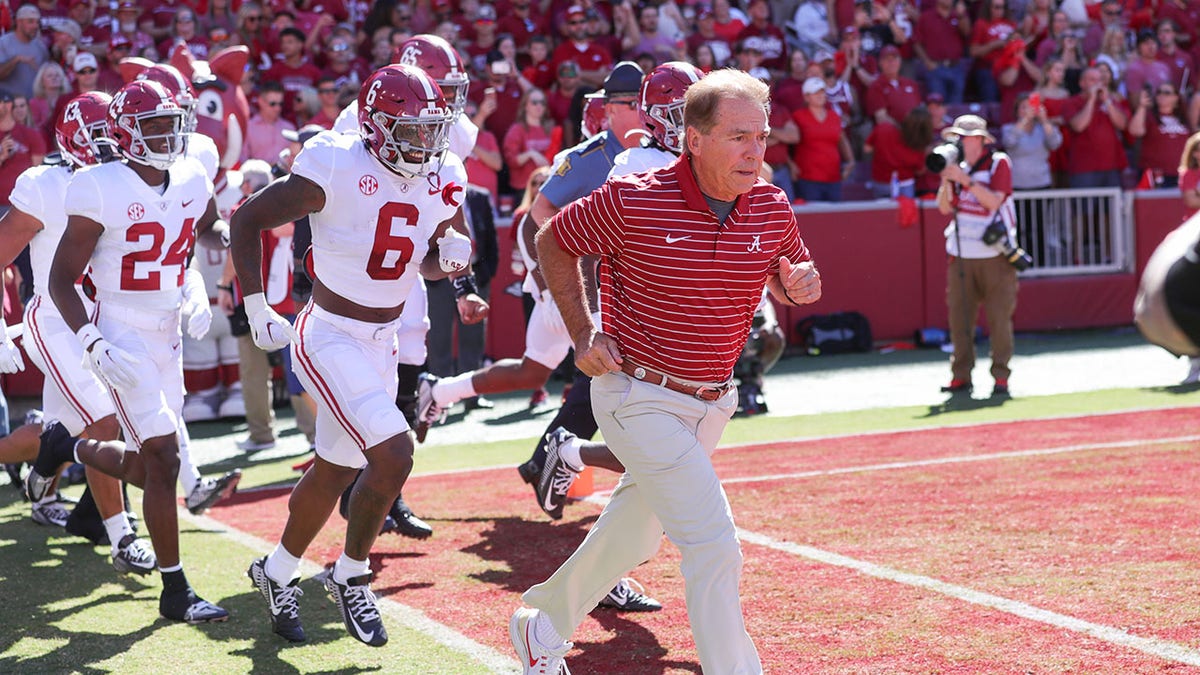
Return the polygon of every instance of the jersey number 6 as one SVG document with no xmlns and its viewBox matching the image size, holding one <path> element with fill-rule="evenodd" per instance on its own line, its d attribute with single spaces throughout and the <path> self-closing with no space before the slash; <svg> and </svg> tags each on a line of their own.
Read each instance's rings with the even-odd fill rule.
<svg viewBox="0 0 1200 675">
<path fill-rule="evenodd" d="M 414 244 L 411 236 L 396 234 L 392 227 L 397 224 L 404 228 L 414 228 L 405 234 L 415 234 L 419 213 L 417 207 L 411 204 L 398 202 L 389 202 L 380 208 L 376 226 L 373 246 L 366 270 L 371 279 L 386 281 L 393 281 L 401 278 L 407 264 L 412 258 L 414 251 Z"/>
<path fill-rule="evenodd" d="M 177 266 L 179 270 L 174 287 L 182 286 L 188 257 L 195 239 L 194 218 L 188 218 L 184 223 L 178 238 L 169 246 L 164 254 L 162 250 L 166 232 L 163 226 L 157 222 L 142 222 L 131 225 L 126 232 L 126 242 L 138 242 L 147 237 L 151 238 L 150 247 L 125 254 L 122 258 L 122 264 L 120 288 L 129 291 L 155 291 L 162 290 L 160 269 L 150 269 L 139 276 L 137 272 L 137 263 L 158 264 L 158 268 Z"/>
</svg>

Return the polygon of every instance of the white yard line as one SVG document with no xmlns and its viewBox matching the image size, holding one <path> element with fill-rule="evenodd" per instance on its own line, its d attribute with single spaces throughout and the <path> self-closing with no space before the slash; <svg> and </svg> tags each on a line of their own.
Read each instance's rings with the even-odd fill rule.
<svg viewBox="0 0 1200 675">
<path fill-rule="evenodd" d="M 438 643 L 452 650 L 466 655 L 488 668 L 490 672 L 508 675 L 522 671 L 518 661 L 511 655 L 503 654 L 488 646 L 479 643 L 450 627 L 432 619 L 418 609 L 381 596 L 376 600 L 381 611 L 402 626 L 423 633 Z M 179 509 L 180 518 L 191 522 L 198 527 L 218 534 L 261 555 L 268 555 L 275 546 L 260 538 L 237 529 L 224 522 L 203 516 L 195 516 L 183 509 Z M 310 577 L 316 576 L 324 571 L 323 567 L 307 559 L 302 559 L 300 570 L 302 575 Z M 506 632 L 507 626 L 498 626 L 497 630 Z M 266 625 L 266 614 L 261 618 Z"/>
</svg>

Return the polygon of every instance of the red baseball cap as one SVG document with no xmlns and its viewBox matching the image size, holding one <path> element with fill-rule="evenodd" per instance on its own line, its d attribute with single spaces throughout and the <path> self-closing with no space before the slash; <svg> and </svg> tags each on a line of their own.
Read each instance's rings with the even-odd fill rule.
<svg viewBox="0 0 1200 675">
<path fill-rule="evenodd" d="M 899 49 L 894 45 L 889 44 L 884 46 L 879 53 L 880 59 L 888 56 L 893 56 L 900 57 L 901 54 Z"/>
</svg>

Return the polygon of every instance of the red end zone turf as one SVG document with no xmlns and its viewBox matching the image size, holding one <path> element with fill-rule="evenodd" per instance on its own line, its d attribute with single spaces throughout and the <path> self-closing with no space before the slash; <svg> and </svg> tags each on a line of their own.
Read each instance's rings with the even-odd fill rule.
<svg viewBox="0 0 1200 675">
<path fill-rule="evenodd" d="M 761 538 L 742 545 L 746 561 L 742 585 L 747 622 L 769 673 L 1157 672 L 1182 667 L 1152 645 L 1123 641 L 1122 635 L 1176 642 L 1185 659 L 1194 656 L 1200 625 L 1197 603 L 1200 515 L 1198 440 L 1171 440 L 1200 435 L 1200 409 L 1183 409 L 831 438 L 724 449 L 715 456 L 740 528 Z M 434 538 L 425 542 L 382 536 L 372 556 L 376 593 L 412 607 L 480 642 L 508 654 L 507 622 L 522 590 L 546 577 L 577 546 L 601 507 L 590 503 L 568 505 L 566 520 L 550 524 L 512 469 L 413 477 L 405 488 L 405 499 L 436 528 Z M 577 648 L 568 657 L 573 671 L 583 673 L 652 673 L 699 672 L 685 611 L 677 550 L 665 540 L 658 557 L 632 572 L 667 608 L 656 614 L 622 614 L 597 609 L 573 637 Z M 242 493 L 209 513 L 233 526 L 274 543 L 286 517 L 287 490 Z M 306 557 L 329 564 L 340 553 L 344 524 L 336 514 Z M 929 578 L 932 588 L 852 570 L 844 560 Z M 1020 615 L 1021 606 L 1099 627 L 1093 634 Z M 989 607 L 956 595 L 956 589 L 981 592 L 1018 607 Z M 597 473 L 597 489 L 611 489 L 616 477 Z M 312 594 L 303 607 L 324 601 Z"/>
</svg>

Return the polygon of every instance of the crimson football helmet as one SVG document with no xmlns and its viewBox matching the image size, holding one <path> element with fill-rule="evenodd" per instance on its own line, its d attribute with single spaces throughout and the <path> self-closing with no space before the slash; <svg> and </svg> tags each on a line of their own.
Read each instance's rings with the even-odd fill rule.
<svg viewBox="0 0 1200 675">
<path fill-rule="evenodd" d="M 396 47 L 393 51 L 392 63 L 414 66 L 426 72 L 436 81 L 455 115 L 460 115 L 466 106 L 469 83 L 469 79 L 461 57 L 454 47 L 440 36 L 429 34 L 422 34 L 411 37 Z"/>
<path fill-rule="evenodd" d="M 98 91 L 90 91 L 77 96 L 69 101 L 55 125 L 55 138 L 58 148 L 64 159 L 78 167 L 100 163 L 114 156 L 112 142 L 108 139 L 107 114 L 112 98 L 106 93 Z"/>
<path fill-rule="evenodd" d="M 454 116 L 438 85 L 430 75 L 414 66 L 393 64 L 378 69 L 364 82 L 358 97 L 358 119 L 362 135 L 368 149 L 383 165 L 396 174 L 410 178 L 433 175 L 441 168 L 449 143 L 449 132 Z"/>
<path fill-rule="evenodd" d="M 185 132 L 190 133 L 195 131 L 197 98 L 192 83 L 174 66 L 167 64 L 156 64 L 138 74 L 136 80 L 151 80 L 163 85 L 185 112 Z"/>
<path fill-rule="evenodd" d="M 605 112 L 605 99 L 598 97 L 586 99 L 582 120 L 582 130 L 584 138 L 590 138 L 609 128 L 609 121 Z"/>
<path fill-rule="evenodd" d="M 154 80 L 135 80 L 121 88 L 114 96 L 108 110 L 109 135 L 116 144 L 123 156 L 131 161 L 165 171 L 176 159 L 183 155 L 186 149 L 186 140 L 183 131 L 185 113 L 165 87 Z"/>
<path fill-rule="evenodd" d="M 684 94 L 689 87 L 703 77 L 703 72 L 692 64 L 679 61 L 671 61 L 658 66 L 642 81 L 639 97 L 639 116 L 643 125 L 662 146 L 677 154 L 682 152 L 684 128 L 683 118 Z"/>
</svg>

